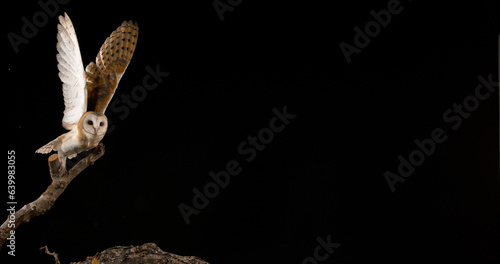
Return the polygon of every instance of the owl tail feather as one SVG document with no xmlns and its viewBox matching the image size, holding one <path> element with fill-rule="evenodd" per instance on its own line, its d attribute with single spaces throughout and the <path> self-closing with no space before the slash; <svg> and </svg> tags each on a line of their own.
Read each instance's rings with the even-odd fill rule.
<svg viewBox="0 0 500 264">
<path fill-rule="evenodd" d="M 45 145 L 41 147 L 37 150 L 34 152 L 42 154 L 47 154 L 54 150 L 55 150 L 55 144 L 58 139 L 59 138 L 56 138 Z"/>
</svg>

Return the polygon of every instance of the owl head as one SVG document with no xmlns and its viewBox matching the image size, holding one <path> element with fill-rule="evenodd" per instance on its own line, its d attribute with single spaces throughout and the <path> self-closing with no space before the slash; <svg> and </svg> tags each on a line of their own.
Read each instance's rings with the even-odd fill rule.
<svg viewBox="0 0 500 264">
<path fill-rule="evenodd" d="M 84 113 L 80 119 L 79 123 L 79 127 L 84 131 L 90 135 L 95 136 L 104 136 L 107 130 L 108 126 L 108 121 L 106 116 L 102 113 L 100 113 L 92 111 L 87 111 L 89 112 Z"/>
</svg>

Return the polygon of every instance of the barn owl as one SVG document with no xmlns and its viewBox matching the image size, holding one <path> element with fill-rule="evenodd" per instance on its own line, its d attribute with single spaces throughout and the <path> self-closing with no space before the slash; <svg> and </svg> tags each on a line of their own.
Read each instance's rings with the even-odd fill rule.
<svg viewBox="0 0 500 264">
<path fill-rule="evenodd" d="M 96 147 L 103 138 L 107 130 L 108 124 L 107 118 L 104 113 L 134 53 L 138 36 L 138 24 L 124 21 L 105 41 L 96 57 L 96 62 L 90 62 L 84 70 L 76 34 L 72 23 L 66 12 L 63 16 L 59 16 L 59 20 L 56 47 L 58 52 L 56 56 L 58 63 L 59 77 L 62 82 L 65 109 L 62 121 L 62 126 L 69 131 L 53 140 L 37 150 L 36 153 L 48 154 L 52 151 L 57 151 L 59 161 L 61 165 L 61 172 L 66 172 L 66 157 L 73 158 L 79 153 Z"/>
</svg>

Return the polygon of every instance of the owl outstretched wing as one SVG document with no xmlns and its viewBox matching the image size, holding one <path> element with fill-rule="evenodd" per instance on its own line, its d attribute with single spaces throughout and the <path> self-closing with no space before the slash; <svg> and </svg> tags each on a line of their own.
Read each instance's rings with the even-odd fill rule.
<svg viewBox="0 0 500 264">
<path fill-rule="evenodd" d="M 120 80 L 130 62 L 136 47 L 138 35 L 138 24 L 125 21 L 107 38 L 96 57 L 96 61 L 89 63 L 85 70 L 86 76 L 86 88 L 88 96 L 88 111 L 92 111 L 104 113 L 111 99 L 114 94 Z"/>
<path fill-rule="evenodd" d="M 63 92 L 65 108 L 62 122 L 63 128 L 70 130 L 75 126 L 76 126 L 82 115 L 86 112 L 87 106 L 87 96 L 85 88 L 86 82 L 84 69 L 81 57 L 79 45 L 73 25 L 68 15 L 65 12 L 64 16 L 59 16 L 59 23 L 57 26 L 58 30 L 57 39 L 58 41 L 56 46 L 58 53 L 56 56 L 58 63 L 59 77 L 63 84 Z"/>
</svg>

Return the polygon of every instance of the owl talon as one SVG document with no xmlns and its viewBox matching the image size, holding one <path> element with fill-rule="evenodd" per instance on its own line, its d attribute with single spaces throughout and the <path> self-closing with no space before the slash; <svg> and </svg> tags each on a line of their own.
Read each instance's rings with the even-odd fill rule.
<svg viewBox="0 0 500 264">
<path fill-rule="evenodd" d="M 59 167 L 59 172 L 60 176 L 62 176 L 66 174 L 67 174 L 66 168 L 65 170 L 62 166 L 60 169 Z"/>
</svg>

